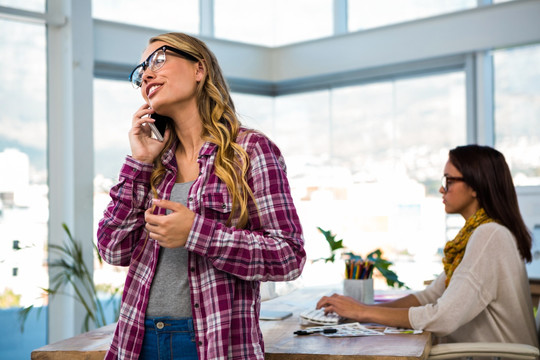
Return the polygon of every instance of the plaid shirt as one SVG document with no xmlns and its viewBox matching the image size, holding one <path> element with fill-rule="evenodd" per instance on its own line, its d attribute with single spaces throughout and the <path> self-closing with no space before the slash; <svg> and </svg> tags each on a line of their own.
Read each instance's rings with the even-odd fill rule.
<svg viewBox="0 0 540 360">
<path fill-rule="evenodd" d="M 259 132 L 242 130 L 237 142 L 247 151 L 250 158 L 250 167 L 247 178 L 257 204 L 249 203 L 249 222 L 244 230 L 224 225 L 231 211 L 231 199 L 226 186 L 214 173 L 214 162 L 217 148 L 216 144 L 205 143 L 199 154 L 200 174 L 189 191 L 188 208 L 197 213 L 186 244 L 189 255 L 188 266 L 192 308 L 199 359 L 264 359 L 264 348 L 262 334 L 258 324 L 260 306 L 259 281 L 286 281 L 298 278 L 305 262 L 302 230 L 291 196 L 283 158 L 277 146 Z M 119 318 L 112 344 L 105 359 L 137 359 L 141 349 L 144 331 L 145 310 L 148 302 L 150 288 L 158 260 L 159 244 L 150 238 L 145 246 L 144 211 L 151 206 L 152 195 L 149 184 L 152 167 L 128 157 L 121 170 L 119 183 L 110 190 L 111 200 L 98 227 L 98 248 L 103 259 L 110 264 L 130 267 L 124 289 Z M 159 197 L 169 199 L 176 177 L 175 145 L 161 158 L 166 167 L 166 173 L 158 189 Z M 164 215 L 166 210 L 158 208 Z"/>
</svg>

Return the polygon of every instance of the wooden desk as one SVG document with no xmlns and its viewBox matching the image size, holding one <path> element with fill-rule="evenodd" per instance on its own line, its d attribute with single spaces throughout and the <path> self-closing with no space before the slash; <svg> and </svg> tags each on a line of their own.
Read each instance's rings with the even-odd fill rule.
<svg viewBox="0 0 540 360">
<path fill-rule="evenodd" d="M 261 327 L 265 342 L 266 360 L 343 360 L 368 359 L 375 360 L 418 359 L 427 359 L 431 348 L 431 335 L 428 331 L 417 335 L 392 335 L 342 338 L 330 338 L 320 335 L 298 336 L 293 335 L 294 331 L 305 327 L 300 324 L 299 313 L 306 309 L 313 308 L 321 296 L 341 291 L 330 291 L 324 288 L 304 288 L 287 295 L 267 301 L 262 303 L 262 309 L 273 310 L 288 310 L 293 312 L 293 316 L 280 321 L 261 320 Z"/>
<path fill-rule="evenodd" d="M 84 333 L 68 339 L 62 340 L 52 344 L 46 345 L 31 352 L 31 360 L 103 360 L 107 351 L 110 346 L 114 332 L 116 324 L 111 324 L 104 327 Z"/>
<path fill-rule="evenodd" d="M 391 335 L 349 338 L 328 338 L 319 335 L 299 336 L 292 335 L 294 331 L 304 327 L 300 324 L 298 315 L 301 311 L 314 306 L 318 299 L 323 295 L 334 292 L 323 288 L 304 288 L 284 296 L 263 302 L 262 309 L 275 310 L 288 310 L 293 312 L 293 316 L 280 321 L 261 321 L 261 327 L 265 342 L 266 360 L 322 360 L 326 359 L 335 360 L 345 360 L 366 359 L 375 360 L 418 359 L 427 359 L 431 346 L 431 334 L 425 332 L 419 335 Z M 64 340 L 42 347 L 32 352 L 31 360 L 102 360 L 110 344 L 116 324 L 112 324 L 107 326 Z"/>
</svg>

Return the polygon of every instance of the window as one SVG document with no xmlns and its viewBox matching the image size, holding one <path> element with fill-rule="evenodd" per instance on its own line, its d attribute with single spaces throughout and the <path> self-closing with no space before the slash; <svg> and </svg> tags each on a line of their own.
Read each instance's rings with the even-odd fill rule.
<svg viewBox="0 0 540 360">
<path fill-rule="evenodd" d="M 1 238 L 9 240 L 11 246 L 14 240 L 20 240 L 21 247 L 30 246 L 26 251 L 39 257 L 39 261 L 25 261 L 24 267 L 36 267 L 26 273 L 29 277 L 11 284 L 3 283 L 4 287 L 10 287 L 17 293 L 26 292 L 22 303 L 13 306 L 33 304 L 41 295 L 40 286 L 47 287 L 46 273 L 40 270 L 44 259 L 43 247 L 46 243 L 48 214 L 46 155 L 46 117 L 45 96 L 46 90 L 45 27 L 0 20 L 0 48 L 2 54 L 17 54 L 17 56 L 4 56 L 0 72 L 2 80 L 0 87 L 0 97 L 10 101 L 4 101 L 0 118 L 0 168 L 9 170 L 10 176 L 2 176 L 0 180 L 0 202 L 2 210 L 0 233 Z M 9 256 L 10 263 L 0 263 L 0 267 L 7 266 L 16 259 Z M 6 256 L 9 252 L 1 252 Z"/>
<path fill-rule="evenodd" d="M 34 306 L 39 308 L 47 303 L 41 288 L 48 288 L 48 274 L 43 268 L 47 255 L 45 251 L 48 233 L 48 196 L 47 175 L 46 65 L 45 26 L 5 20 L 0 20 L 0 52 L 3 56 L 0 68 L 0 97 L 2 101 L 2 111 L 0 115 L 0 166 L 2 172 L 0 179 L 0 240 L 0 276 L 1 280 L 0 291 L 2 307 L 9 308 L 0 310 L 0 323 L 10 322 L 4 317 L 14 312 L 16 307 Z M 1 347 L 0 358 L 29 358 L 32 348 L 45 345 L 47 331 L 45 315 L 36 320 L 32 315 L 33 320 L 26 323 L 26 328 L 32 329 L 33 339 L 29 342 L 24 338 L 28 333 L 15 335 L 20 345 Z"/>
<path fill-rule="evenodd" d="M 233 94 L 237 110 L 247 125 L 263 131 L 273 139 L 284 154 L 294 199 L 303 225 L 308 256 L 311 260 L 328 256 L 328 246 L 316 227 L 333 231 L 349 249 L 364 255 L 380 247 L 395 264 L 394 269 L 405 283 L 412 288 L 423 288 L 423 281 L 442 271 L 441 250 L 459 220 L 446 215 L 438 192 L 443 169 L 450 149 L 466 141 L 465 78 L 463 71 L 396 80 L 272 98 L 260 96 Z M 328 275 L 335 275 L 330 266 L 322 263 L 307 264 L 301 280 L 305 285 L 336 282 Z M 385 284 L 378 284 L 378 288 L 384 288 Z M 419 276 L 418 268 L 424 269 Z"/>
<path fill-rule="evenodd" d="M 540 86 L 540 45 L 531 46 L 500 50 L 494 52 L 495 121 L 495 145 L 505 156 L 511 169 L 516 186 L 525 185 L 540 185 Z"/>
<path fill-rule="evenodd" d="M 94 172 L 98 182 L 102 179 L 109 182 L 118 180 L 118 173 L 126 155 L 130 154 L 128 135 L 131 125 L 133 115 L 144 102 L 139 90 L 134 89 L 127 81 L 119 81 L 96 79 L 94 82 L 94 131 L 95 165 Z"/>
<path fill-rule="evenodd" d="M 273 124 L 274 114 L 274 99 L 273 97 L 236 93 L 232 93 L 231 96 L 235 106 L 239 119 L 244 126 L 261 131 L 272 139 L 274 134 Z"/>
<path fill-rule="evenodd" d="M 27 0 L 23 1 L 17 0 L 0 0 L 0 6 L 4 6 L 9 7 L 18 8 L 22 10 L 32 11 L 39 12 L 45 12 L 45 0 Z"/>
<path fill-rule="evenodd" d="M 407 285 L 413 288 L 423 288 L 423 281 L 442 270 L 440 251 L 447 239 L 446 228 L 446 217 L 438 190 L 442 173 L 449 149 L 466 142 L 465 79 L 462 72 L 451 73 L 339 88 L 327 91 L 277 97 L 275 108 L 275 141 L 284 153 L 294 198 L 304 229 L 308 258 L 315 259 L 328 256 L 328 246 L 316 227 L 334 232 L 349 249 L 363 255 L 381 247 L 387 258 L 394 259 L 396 271 Z M 315 263 L 302 275 L 305 283 L 336 282 L 328 277 L 329 264 Z M 419 278 L 418 268 L 424 269 Z"/>
<path fill-rule="evenodd" d="M 219 38 L 267 46 L 278 46 L 332 35 L 333 29 L 333 0 L 298 0 L 294 1 L 280 0 L 262 0 L 258 1 L 242 0 L 215 0 L 214 20 L 215 24 L 215 36 Z"/>
<path fill-rule="evenodd" d="M 388 0 L 366 1 L 348 0 L 348 28 L 350 32 L 373 28 L 391 24 L 424 18 L 441 14 L 476 7 L 477 0 L 449 0 L 445 1 L 415 0 L 404 1 L 396 0 Z"/>
<path fill-rule="evenodd" d="M 199 0 L 184 0 L 180 1 L 158 0 L 147 1 L 143 0 L 117 0 L 113 1 L 103 0 L 92 0 L 92 12 L 94 18 L 118 22 L 159 29 L 175 31 L 181 31 L 195 34 L 199 34 Z"/>
<path fill-rule="evenodd" d="M 97 225 L 102 216 L 105 209 L 110 200 L 109 191 L 111 187 L 117 183 L 120 169 L 126 156 L 132 153 L 129 146 L 128 131 L 130 130 L 133 114 L 144 102 L 139 90 L 134 90 L 128 81 L 117 81 L 97 79 L 94 82 L 94 149 L 95 173 L 94 184 L 94 235 L 97 231 Z M 123 285 L 125 280 L 127 269 L 98 262 L 94 261 L 94 280 L 100 289 L 107 291 Z"/>
</svg>

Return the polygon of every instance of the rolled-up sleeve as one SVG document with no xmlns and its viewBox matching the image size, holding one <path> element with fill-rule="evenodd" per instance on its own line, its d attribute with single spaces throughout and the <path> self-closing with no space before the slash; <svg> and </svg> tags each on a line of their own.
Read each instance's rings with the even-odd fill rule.
<svg viewBox="0 0 540 360">
<path fill-rule="evenodd" d="M 120 171 L 119 182 L 110 191 L 111 201 L 104 212 L 103 218 L 100 220 L 97 233 L 97 245 L 101 256 L 109 264 L 120 266 L 129 266 L 133 250 L 140 238 L 144 225 L 144 212 L 148 204 L 149 181 L 152 170 L 152 165 L 139 162 L 128 156 Z"/>
</svg>

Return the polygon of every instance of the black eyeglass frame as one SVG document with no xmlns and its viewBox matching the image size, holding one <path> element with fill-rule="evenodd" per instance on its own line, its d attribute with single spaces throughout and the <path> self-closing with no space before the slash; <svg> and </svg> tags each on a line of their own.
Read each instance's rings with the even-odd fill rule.
<svg viewBox="0 0 540 360">
<path fill-rule="evenodd" d="M 198 59 L 192 55 L 186 52 L 167 45 L 164 45 L 154 51 L 148 56 L 146 60 L 135 67 L 130 74 L 129 81 L 137 88 L 141 87 L 142 83 L 142 76 L 140 81 L 137 83 L 133 81 L 133 76 L 138 69 L 142 68 L 143 73 L 150 65 L 150 61 L 153 56 L 159 51 L 161 51 L 165 54 L 167 50 L 171 51 L 184 58 L 191 61 L 198 62 Z M 166 56 L 165 59 L 166 61 Z"/>
<path fill-rule="evenodd" d="M 462 181 L 460 182 L 466 182 L 465 178 L 463 177 L 455 177 L 444 175 L 441 180 L 441 185 L 444 190 L 445 193 L 448 192 L 449 186 L 449 180 L 451 185 L 452 182 Z"/>
</svg>

